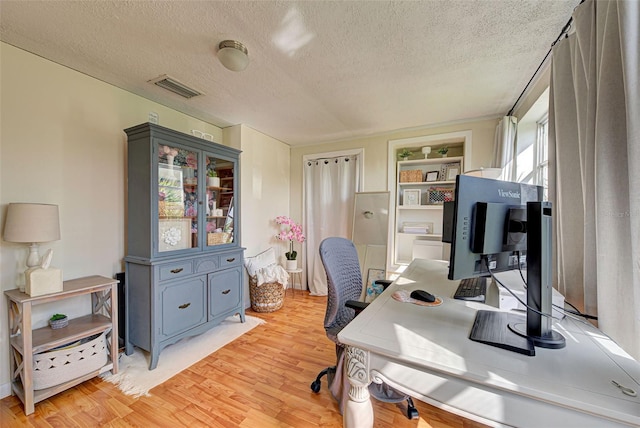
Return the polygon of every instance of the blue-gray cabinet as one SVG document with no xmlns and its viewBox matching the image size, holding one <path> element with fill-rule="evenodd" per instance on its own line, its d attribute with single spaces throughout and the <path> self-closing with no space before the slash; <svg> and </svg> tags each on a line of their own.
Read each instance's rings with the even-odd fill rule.
<svg viewBox="0 0 640 428">
<path fill-rule="evenodd" d="M 151 353 L 150 370 L 157 366 L 161 350 L 185 337 L 203 333 L 231 315 L 239 314 L 241 321 L 245 321 L 243 291 L 243 249 L 239 244 L 240 238 L 239 151 L 219 144 L 152 124 L 148 123 L 125 129 L 128 138 L 127 199 L 127 254 L 125 258 L 126 286 L 126 316 L 125 353 L 130 356 L 135 345 Z"/>
</svg>

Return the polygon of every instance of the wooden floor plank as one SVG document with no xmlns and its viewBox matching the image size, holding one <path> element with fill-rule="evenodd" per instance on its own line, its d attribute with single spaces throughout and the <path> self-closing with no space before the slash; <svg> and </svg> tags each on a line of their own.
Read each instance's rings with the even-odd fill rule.
<svg viewBox="0 0 640 428">
<path fill-rule="evenodd" d="M 298 290 L 293 298 L 288 292 L 283 308 L 273 313 L 258 313 L 248 310 L 246 314 L 262 318 L 266 322 L 150 391 L 151 396 L 136 398 L 124 395 L 114 386 L 97 378 L 88 381 L 37 404 L 34 414 L 25 417 L 22 405 L 16 397 L 7 397 L 0 401 L 0 424 L 3 428 L 14 427 L 33 427 L 88 426 L 120 428 L 125 427 L 242 427 L 253 428 L 342 427 L 342 419 L 336 402 L 328 391 L 325 377 L 320 393 L 316 394 L 310 390 L 310 385 L 320 370 L 335 363 L 335 345 L 326 337 L 323 327 L 326 297 L 311 296 Z M 416 401 L 420 416 L 419 420 L 408 420 L 396 404 L 383 403 L 373 400 L 376 428 L 478 428 L 482 425 Z"/>
</svg>

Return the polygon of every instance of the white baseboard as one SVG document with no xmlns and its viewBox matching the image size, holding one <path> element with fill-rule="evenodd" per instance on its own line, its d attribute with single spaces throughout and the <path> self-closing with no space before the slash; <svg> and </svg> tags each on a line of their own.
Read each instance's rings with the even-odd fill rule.
<svg viewBox="0 0 640 428">
<path fill-rule="evenodd" d="M 12 395 L 11 390 L 11 383 L 0 384 L 0 399 L 2 399 L 11 395 Z"/>
</svg>

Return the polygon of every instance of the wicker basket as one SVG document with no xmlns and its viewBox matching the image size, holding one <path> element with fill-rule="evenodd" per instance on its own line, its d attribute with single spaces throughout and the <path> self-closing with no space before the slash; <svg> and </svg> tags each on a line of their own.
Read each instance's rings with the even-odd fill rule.
<svg viewBox="0 0 640 428">
<path fill-rule="evenodd" d="M 159 201 L 159 217 L 179 218 L 184 216 L 184 205 L 179 202 L 173 202 Z"/>
<path fill-rule="evenodd" d="M 285 294 L 285 290 L 282 284 L 277 282 L 265 283 L 258 285 L 256 276 L 249 276 L 250 294 L 251 308 L 256 312 L 273 312 L 279 310 L 283 305 Z"/>
<path fill-rule="evenodd" d="M 404 171 L 400 171 L 400 182 L 421 182 L 423 181 L 423 177 L 422 172 L 421 170 L 408 170 Z"/>
<path fill-rule="evenodd" d="M 76 346 L 71 346 L 58 350 L 54 350 L 34 355 L 33 385 L 35 390 L 45 389 L 85 375 L 98 370 L 106 364 L 108 360 L 107 353 L 106 332 L 103 333 L 85 343 L 81 343 Z"/>
<path fill-rule="evenodd" d="M 230 238 L 231 234 L 227 232 L 213 232 L 207 234 L 207 245 L 212 246 L 210 245 L 215 245 L 222 244 L 230 242 Z"/>
</svg>

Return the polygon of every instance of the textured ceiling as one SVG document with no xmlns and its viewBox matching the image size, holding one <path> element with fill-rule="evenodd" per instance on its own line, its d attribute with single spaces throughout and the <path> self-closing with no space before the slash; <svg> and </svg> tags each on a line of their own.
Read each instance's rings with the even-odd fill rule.
<svg viewBox="0 0 640 428">
<path fill-rule="evenodd" d="M 207 1 L 15 1 L 0 1 L 0 34 L 2 41 L 221 127 L 242 123 L 291 145 L 332 141 L 400 129 L 497 116 L 507 114 L 580 0 L 396 1 L 352 2 L 306 1 L 213 2 Z M 250 64 L 245 71 L 237 73 L 224 69 L 215 56 L 219 42 L 226 39 L 240 40 L 249 50 Z M 206 94 L 187 100 L 146 82 L 164 73 Z"/>
</svg>

